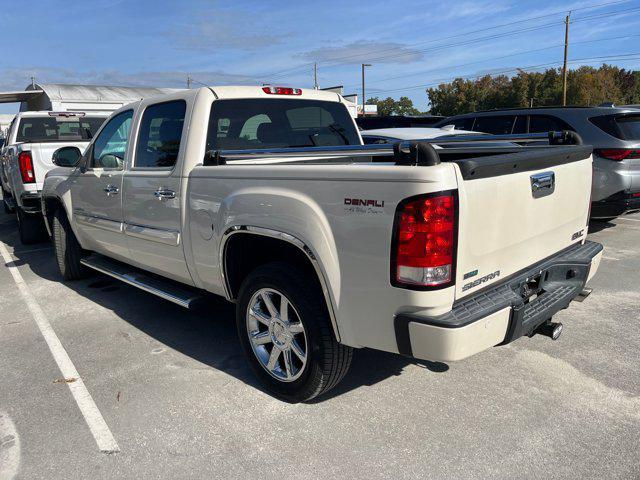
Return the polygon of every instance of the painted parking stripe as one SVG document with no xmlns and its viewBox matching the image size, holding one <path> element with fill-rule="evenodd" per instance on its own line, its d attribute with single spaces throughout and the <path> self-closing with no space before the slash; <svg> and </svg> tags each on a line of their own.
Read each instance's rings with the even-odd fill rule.
<svg viewBox="0 0 640 480">
<path fill-rule="evenodd" d="M 120 451 L 117 443 L 98 408 L 92 398 L 83 381 L 39 304 L 31 293 L 21 274 L 15 265 L 11 256 L 4 242 L 0 241 L 0 253 L 14 280 L 32 316 L 47 344 L 64 378 L 75 381 L 66 382 L 101 452 L 111 453 Z"/>
</svg>

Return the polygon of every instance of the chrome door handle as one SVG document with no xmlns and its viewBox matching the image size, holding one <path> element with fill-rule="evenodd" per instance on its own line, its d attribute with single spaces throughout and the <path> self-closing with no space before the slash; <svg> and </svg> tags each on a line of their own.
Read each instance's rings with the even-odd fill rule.
<svg viewBox="0 0 640 480">
<path fill-rule="evenodd" d="M 161 188 L 158 189 L 158 190 L 154 192 L 154 196 L 160 200 L 166 199 L 170 199 L 175 198 L 175 191 L 167 189 Z"/>
<path fill-rule="evenodd" d="M 106 193 L 108 197 L 109 196 L 114 195 L 119 193 L 119 188 L 113 185 L 107 185 L 107 187 L 103 189 Z"/>
</svg>

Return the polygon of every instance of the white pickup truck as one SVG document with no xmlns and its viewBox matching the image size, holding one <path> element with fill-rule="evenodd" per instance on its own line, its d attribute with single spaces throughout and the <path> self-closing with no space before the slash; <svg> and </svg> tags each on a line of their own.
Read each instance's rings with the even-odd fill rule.
<svg viewBox="0 0 640 480">
<path fill-rule="evenodd" d="M 10 124 L 5 144 L 1 149 L 0 160 L 0 177 L 5 213 L 17 213 L 19 232 L 22 243 L 34 243 L 47 237 L 40 210 L 40 194 L 46 173 L 55 167 L 52 161 L 52 153 L 62 146 L 74 146 L 84 149 L 109 113 L 60 112 L 44 111 L 19 112 Z"/>
<path fill-rule="evenodd" d="M 115 111 L 81 156 L 76 148 L 61 148 L 53 157 L 60 167 L 47 174 L 41 202 L 63 279 L 80 279 L 88 269 L 97 270 L 183 306 L 193 306 L 208 291 L 235 302 L 238 335 L 253 371 L 271 393 L 288 401 L 305 401 L 334 387 L 347 372 L 354 348 L 369 347 L 423 359 L 451 362 L 535 332 L 557 337 L 561 325 L 550 322 L 552 315 L 588 293 L 585 284 L 599 267 L 602 245 L 586 240 L 592 166 L 591 147 L 566 145 L 527 147 L 516 145 L 466 148 L 455 140 L 436 151 L 430 143 L 365 147 L 340 95 L 319 91 L 277 87 L 210 87 L 146 99 Z"/>
</svg>

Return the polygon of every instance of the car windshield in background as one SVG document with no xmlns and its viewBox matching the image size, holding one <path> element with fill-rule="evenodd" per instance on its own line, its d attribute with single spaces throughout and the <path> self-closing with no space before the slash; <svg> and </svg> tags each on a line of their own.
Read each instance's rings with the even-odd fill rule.
<svg viewBox="0 0 640 480">
<path fill-rule="evenodd" d="M 21 119 L 16 138 L 16 142 L 46 142 L 69 141 L 86 141 L 90 140 L 106 119 L 102 117 L 64 117 L 50 116 L 48 117 L 25 117 Z"/>
<path fill-rule="evenodd" d="M 636 141 L 640 140 L 640 114 L 625 114 L 621 115 L 609 115 L 593 117 L 588 119 L 606 133 L 622 140 Z"/>
<path fill-rule="evenodd" d="M 221 149 L 232 150 L 326 146 L 359 145 L 360 141 L 352 119 L 346 107 L 342 103 L 310 100 L 272 99 L 240 99 L 215 101 L 210 117 L 207 141 L 207 150 Z"/>
</svg>

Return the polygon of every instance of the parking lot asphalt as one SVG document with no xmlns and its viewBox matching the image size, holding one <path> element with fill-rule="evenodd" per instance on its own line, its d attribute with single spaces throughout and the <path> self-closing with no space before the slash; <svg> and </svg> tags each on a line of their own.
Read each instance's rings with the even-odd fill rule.
<svg viewBox="0 0 640 480">
<path fill-rule="evenodd" d="M 100 414 L 120 451 L 101 453 L 86 416 L 61 372 L 39 324 L 7 265 L 0 269 L 0 478 L 46 479 L 71 478 L 481 478 L 586 478 L 629 479 L 640 477 L 640 214 L 592 225 L 590 238 L 605 244 L 604 256 L 590 297 L 555 316 L 566 328 L 558 342 L 537 336 L 484 352 L 461 362 L 446 364 L 417 361 L 372 350 L 357 350 L 350 373 L 339 387 L 315 403 L 293 405 L 280 402 L 260 390 L 246 365 L 235 332 L 232 304 L 215 300 L 193 313 L 99 274 L 78 282 L 61 283 L 50 244 L 19 245 L 15 217 L 0 214 L 0 236 L 25 286 L 39 308 L 81 378 L 67 381 L 82 382 Z"/>
</svg>

